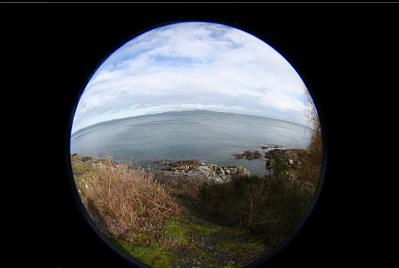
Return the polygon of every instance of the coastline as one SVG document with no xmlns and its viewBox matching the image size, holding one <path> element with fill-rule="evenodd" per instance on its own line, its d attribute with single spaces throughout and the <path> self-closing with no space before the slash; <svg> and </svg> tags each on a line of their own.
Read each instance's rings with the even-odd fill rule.
<svg viewBox="0 0 399 268">
<path fill-rule="evenodd" d="M 240 165 L 218 165 L 214 163 L 209 163 L 193 159 L 189 159 L 171 160 L 167 159 L 150 161 L 150 164 L 145 167 L 138 165 L 133 165 L 126 163 L 120 163 L 114 160 L 109 157 L 105 158 L 99 158 L 88 156 L 82 156 L 76 153 L 72 154 L 72 158 L 75 157 L 83 161 L 91 161 L 95 165 L 101 165 L 106 162 L 111 163 L 113 167 L 118 167 L 122 166 L 126 168 L 139 169 L 143 169 L 169 177 L 178 176 L 185 176 L 189 177 L 198 176 L 204 176 L 208 182 L 217 183 L 223 183 L 231 181 L 232 177 L 249 176 L 253 176 L 266 178 L 270 177 L 273 170 L 271 167 L 275 157 L 283 158 L 285 163 L 291 170 L 301 164 L 300 158 L 307 154 L 305 149 L 289 149 L 285 148 L 281 145 L 257 145 L 255 150 L 248 149 L 242 152 L 236 152 L 231 156 L 236 159 L 251 161 L 264 161 L 265 175 L 261 176 L 257 175 L 253 175 L 249 169 Z"/>
<path fill-rule="evenodd" d="M 239 267 L 244 266 L 267 254 L 287 237 L 309 208 L 319 178 L 309 179 L 307 174 L 302 171 L 311 155 L 308 150 L 298 149 L 285 149 L 280 146 L 260 145 L 259 150 L 263 153 L 251 151 L 238 152 L 234 156 L 253 159 L 247 161 L 262 161 L 269 174 L 262 176 L 253 176 L 246 168 L 239 166 L 221 166 L 196 160 L 157 160 L 155 166 L 145 168 L 117 162 L 111 159 L 101 159 L 75 154 L 71 156 L 72 167 L 76 185 L 84 206 L 104 234 L 122 251 L 147 265 L 158 267 L 170 266 L 177 267 L 197 266 L 202 267 Z"/>
</svg>

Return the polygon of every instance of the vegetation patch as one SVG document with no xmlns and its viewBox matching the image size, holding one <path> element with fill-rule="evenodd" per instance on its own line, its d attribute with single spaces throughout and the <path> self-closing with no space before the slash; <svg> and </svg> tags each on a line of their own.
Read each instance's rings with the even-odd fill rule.
<svg viewBox="0 0 399 268">
<path fill-rule="evenodd" d="M 275 150 L 269 156 L 268 168 L 273 171 L 270 176 L 264 177 L 236 175 L 225 183 L 216 183 L 208 181 L 200 174 L 189 176 L 167 172 L 157 172 L 136 168 L 130 168 L 126 165 L 117 164 L 111 160 L 97 160 L 93 158 L 76 155 L 72 156 L 72 166 L 76 184 L 83 202 L 92 218 L 113 243 L 124 252 L 144 264 L 154 267 L 239 267 L 247 265 L 263 256 L 288 237 L 305 215 L 310 206 L 317 185 L 320 168 L 321 151 L 315 145 L 313 150 Z"/>
<path fill-rule="evenodd" d="M 135 242 L 131 243 L 120 239 L 111 241 L 120 249 L 124 252 L 141 262 L 152 267 L 171 267 L 173 259 L 174 256 L 170 250 L 160 243 L 153 241 L 150 243 L 139 243 Z"/>
</svg>

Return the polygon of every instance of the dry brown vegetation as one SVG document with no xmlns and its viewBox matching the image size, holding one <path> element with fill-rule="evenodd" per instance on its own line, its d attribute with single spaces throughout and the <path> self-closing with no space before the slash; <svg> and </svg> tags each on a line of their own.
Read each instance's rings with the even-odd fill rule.
<svg viewBox="0 0 399 268">
<path fill-rule="evenodd" d="M 298 177 L 303 180 L 307 180 L 312 182 L 316 187 L 319 180 L 322 161 L 323 147 L 321 127 L 317 111 L 309 92 L 307 96 L 308 100 L 308 106 L 310 110 L 309 118 L 309 122 L 312 126 L 313 129 L 310 142 L 308 147 L 306 156 L 303 160 L 303 163 L 297 170 Z"/>
<path fill-rule="evenodd" d="M 139 169 L 116 168 L 111 165 L 104 165 L 100 167 L 92 184 L 86 187 L 80 187 L 81 194 L 91 216 L 95 221 L 101 225 L 102 229 L 114 237 L 127 236 L 133 231 L 138 232 L 156 232 L 160 230 L 164 221 L 169 218 L 175 217 L 181 213 L 181 209 L 170 194 L 169 190 L 153 179 L 153 173 Z"/>
<path fill-rule="evenodd" d="M 188 178 L 183 176 L 157 176 L 152 171 L 136 168 L 129 168 L 125 165 L 117 164 L 111 160 L 97 159 L 72 155 L 72 164 L 76 183 L 85 207 L 96 224 L 110 239 L 113 244 L 129 255 L 152 267 L 223 267 L 230 263 L 237 264 L 229 267 L 236 267 L 245 265 L 262 255 L 266 248 L 260 239 L 249 232 L 244 228 L 226 227 L 205 222 L 194 220 L 187 210 L 189 199 L 197 199 L 201 185 L 208 185 L 201 176 Z"/>
</svg>

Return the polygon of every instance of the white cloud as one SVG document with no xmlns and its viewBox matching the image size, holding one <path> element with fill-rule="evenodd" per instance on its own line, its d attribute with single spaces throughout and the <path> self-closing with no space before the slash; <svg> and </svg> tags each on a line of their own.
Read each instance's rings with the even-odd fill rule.
<svg viewBox="0 0 399 268">
<path fill-rule="evenodd" d="M 204 109 L 217 111 L 236 112 L 278 118 L 304 124 L 307 119 L 308 110 L 304 101 L 306 88 L 299 76 L 284 58 L 264 42 L 240 30 L 222 25 L 206 23 L 179 23 L 155 29 L 133 39 L 116 51 L 101 65 L 88 84 L 80 100 L 73 123 L 73 132 L 99 122 L 125 117 L 177 110 Z"/>
</svg>

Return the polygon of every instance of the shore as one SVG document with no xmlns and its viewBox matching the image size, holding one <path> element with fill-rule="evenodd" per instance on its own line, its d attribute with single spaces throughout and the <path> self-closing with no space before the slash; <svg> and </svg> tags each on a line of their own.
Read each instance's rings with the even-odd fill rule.
<svg viewBox="0 0 399 268">
<path fill-rule="evenodd" d="M 223 167 L 191 160 L 173 161 L 163 161 L 159 164 L 164 168 L 155 170 L 141 169 L 144 174 L 152 174 L 155 181 L 162 180 L 161 186 L 172 189 L 171 193 L 178 204 L 185 211 L 177 213 L 165 218 L 160 225 L 158 230 L 140 231 L 131 231 L 123 232 L 119 235 L 111 233 L 103 217 L 98 215 L 97 208 L 93 210 L 93 197 L 89 196 L 90 189 L 94 189 L 100 185 L 96 177 L 102 169 L 109 170 L 114 174 L 124 174 L 132 169 L 137 172 L 138 168 L 131 168 L 126 164 L 118 163 L 110 159 L 99 159 L 73 154 L 72 163 L 76 184 L 84 205 L 91 216 L 101 229 L 120 250 L 144 263 L 153 267 L 241 267 L 266 254 L 269 248 L 261 239 L 244 228 L 216 224 L 198 217 L 198 213 L 193 213 L 192 208 L 185 199 L 189 196 L 189 186 L 205 184 L 223 184 L 230 180 L 229 175 L 221 176 L 222 172 L 228 173 L 231 169 L 230 177 L 235 171 L 241 172 L 241 168 Z M 242 174 L 247 174 L 248 171 L 244 169 Z M 149 205 L 152 209 L 154 204 Z M 111 192 L 113 187 L 111 183 Z"/>
<path fill-rule="evenodd" d="M 239 267 L 244 266 L 265 255 L 277 245 L 284 240 L 307 210 L 311 200 L 317 181 L 308 179 L 301 175 L 301 169 L 306 165 L 309 151 L 297 149 L 283 149 L 277 146 L 260 146 L 259 152 L 249 151 L 235 153 L 234 157 L 250 160 L 263 160 L 270 174 L 263 176 L 252 176 L 249 170 L 241 166 L 220 166 L 195 160 L 161 160 L 154 162 L 151 168 L 130 167 L 124 163 L 118 163 L 110 159 L 99 159 L 73 154 L 71 160 L 75 181 L 85 207 L 98 226 L 118 248 L 145 264 L 155 267 Z"/>
</svg>

